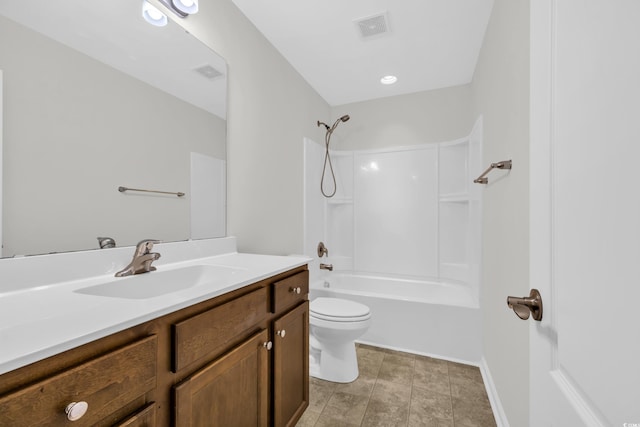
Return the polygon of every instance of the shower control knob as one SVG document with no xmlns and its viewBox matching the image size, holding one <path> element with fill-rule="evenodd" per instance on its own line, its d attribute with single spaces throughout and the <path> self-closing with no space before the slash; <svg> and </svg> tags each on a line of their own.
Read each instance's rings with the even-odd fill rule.
<svg viewBox="0 0 640 427">
<path fill-rule="evenodd" d="M 83 417 L 86 413 L 88 409 L 88 403 L 83 401 L 78 402 L 73 402 L 67 405 L 65 409 L 65 412 L 69 421 L 76 421 Z"/>
<path fill-rule="evenodd" d="M 290 292 L 297 294 L 300 294 L 301 292 L 301 288 L 299 287 L 292 287 L 291 289 L 290 287 Z"/>
<path fill-rule="evenodd" d="M 270 341 L 266 341 L 268 342 L 263 343 L 263 347 L 267 349 L 265 350 L 269 350 L 268 351 L 272 349 L 273 345 L 274 344 Z"/>
<path fill-rule="evenodd" d="M 282 329 L 284 330 L 277 331 L 276 334 L 280 336 L 282 338 L 284 338 L 286 334 L 286 330 Z"/>
</svg>

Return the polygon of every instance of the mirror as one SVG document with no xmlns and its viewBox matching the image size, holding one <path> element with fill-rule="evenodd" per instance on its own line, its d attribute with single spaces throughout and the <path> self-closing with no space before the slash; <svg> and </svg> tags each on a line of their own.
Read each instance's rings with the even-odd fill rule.
<svg viewBox="0 0 640 427">
<path fill-rule="evenodd" d="M 98 237 L 112 237 L 118 246 L 129 246 L 145 238 L 168 241 L 225 236 L 225 210 L 226 104 L 227 73 L 225 61 L 170 19 L 166 27 L 153 27 L 142 18 L 142 0 L 114 0 L 98 2 L 82 0 L 22 0 L 0 2 L 0 67 L 3 77 L 3 122 L 2 219 L 3 257 L 9 256 L 98 249 Z M 121 187 L 186 193 L 183 197 L 167 194 L 117 190 Z"/>
</svg>

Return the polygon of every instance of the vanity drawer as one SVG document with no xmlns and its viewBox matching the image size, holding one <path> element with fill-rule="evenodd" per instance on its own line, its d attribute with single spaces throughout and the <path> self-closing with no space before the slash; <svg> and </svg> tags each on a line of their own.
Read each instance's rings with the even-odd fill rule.
<svg viewBox="0 0 640 427">
<path fill-rule="evenodd" d="M 307 295 L 309 291 L 309 271 L 305 270 L 287 278 L 273 283 L 272 288 L 272 312 L 276 313 L 298 304 L 300 302 L 307 299 Z"/>
<path fill-rule="evenodd" d="M 247 294 L 173 325 L 173 372 L 177 372 L 202 358 L 203 362 L 209 361 L 243 340 L 259 329 L 259 325 L 268 315 L 268 289 L 264 287 Z"/>
<path fill-rule="evenodd" d="M 0 397 L 0 425 L 16 427 L 21 426 L 34 426 L 63 425 L 70 422 L 64 409 L 72 402 L 85 402 L 89 405 L 86 412 L 74 425 L 89 426 L 100 425 L 101 421 L 156 387 L 157 349 L 157 337 L 152 335 L 60 373 L 4 396 Z"/>
</svg>

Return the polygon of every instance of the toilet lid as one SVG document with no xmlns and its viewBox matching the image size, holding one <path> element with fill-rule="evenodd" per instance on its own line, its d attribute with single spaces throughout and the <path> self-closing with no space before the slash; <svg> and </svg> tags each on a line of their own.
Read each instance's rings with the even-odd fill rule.
<svg viewBox="0 0 640 427">
<path fill-rule="evenodd" d="M 370 309 L 366 305 L 358 303 L 354 301 L 336 298 L 319 297 L 313 300 L 310 305 L 310 314 L 313 316 L 325 319 L 334 319 L 337 321 L 352 321 L 370 317 Z"/>
</svg>

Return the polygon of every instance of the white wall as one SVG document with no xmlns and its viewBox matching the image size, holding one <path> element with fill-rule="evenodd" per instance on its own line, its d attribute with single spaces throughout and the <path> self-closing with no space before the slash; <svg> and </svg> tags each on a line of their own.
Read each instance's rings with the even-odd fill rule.
<svg viewBox="0 0 640 427">
<path fill-rule="evenodd" d="M 322 142 L 324 133 L 316 125 L 316 120 L 329 121 L 329 106 L 306 82 L 229 0 L 201 0 L 199 13 L 179 22 L 180 24 L 226 59 L 229 72 L 229 93 L 227 122 L 228 200 L 228 233 L 238 238 L 239 251 L 273 254 L 302 253 L 303 246 L 303 137 L 309 137 Z"/>
<path fill-rule="evenodd" d="M 468 135 L 476 117 L 473 113 L 472 93 L 470 84 L 442 89 L 384 98 L 334 107 L 331 112 L 334 119 L 348 113 L 352 119 L 339 127 L 333 134 L 331 144 L 334 150 L 351 150 L 381 148 L 397 145 L 414 145 L 454 140 Z"/>
<path fill-rule="evenodd" d="M 528 378 L 529 356 L 529 323 L 519 320 L 507 307 L 505 302 L 507 295 L 524 296 L 529 294 L 529 237 L 528 233 L 529 211 L 529 21 L 529 0 L 496 0 L 476 69 L 472 86 L 476 114 L 484 114 L 484 162 L 487 166 L 492 162 L 513 159 L 513 168 L 508 174 L 496 170 L 489 175 L 489 183 L 483 191 L 483 249 L 481 305 L 483 316 L 483 351 L 486 362 L 510 426 L 524 426 L 528 424 L 529 383 Z"/>
</svg>

